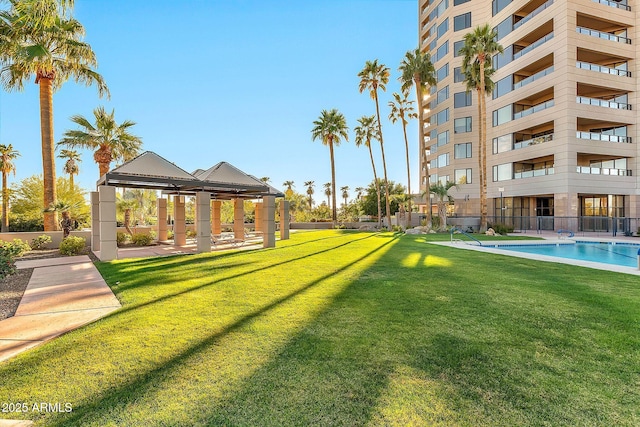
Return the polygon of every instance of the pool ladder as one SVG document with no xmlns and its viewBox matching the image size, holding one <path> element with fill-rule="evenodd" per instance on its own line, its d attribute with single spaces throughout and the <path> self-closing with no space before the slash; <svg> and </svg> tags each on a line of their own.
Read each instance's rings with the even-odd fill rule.
<svg viewBox="0 0 640 427">
<path fill-rule="evenodd" d="M 451 240 L 452 244 L 455 241 L 464 242 L 460 239 L 454 239 L 453 236 L 454 232 L 457 231 L 462 234 L 468 237 L 474 241 L 478 243 L 479 246 L 483 246 L 481 241 L 474 237 L 468 233 L 460 229 L 453 227 L 452 227 L 450 231 Z"/>
</svg>

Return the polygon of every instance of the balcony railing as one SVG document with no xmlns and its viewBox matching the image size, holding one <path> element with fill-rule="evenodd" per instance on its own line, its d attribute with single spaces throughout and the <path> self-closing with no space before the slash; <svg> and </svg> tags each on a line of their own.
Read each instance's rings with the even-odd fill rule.
<svg viewBox="0 0 640 427">
<path fill-rule="evenodd" d="M 605 134 L 601 133 L 587 132 L 577 131 L 576 136 L 580 139 L 585 139 L 601 141 L 617 143 L 632 143 L 632 137 L 612 135 Z"/>
<path fill-rule="evenodd" d="M 606 74 L 609 74 L 621 76 L 631 77 L 631 73 L 630 71 L 607 67 L 595 64 L 580 61 L 576 61 L 576 66 L 577 68 L 589 70 L 598 72 Z"/>
<path fill-rule="evenodd" d="M 631 44 L 631 39 L 621 36 L 617 36 L 613 34 L 599 31 L 586 28 L 582 27 L 576 27 L 576 31 L 581 34 L 585 34 L 590 36 L 597 37 L 603 39 L 627 44 Z"/>
<path fill-rule="evenodd" d="M 518 119 L 529 115 L 546 109 L 554 106 L 554 100 L 552 99 L 550 100 L 545 102 L 524 110 L 513 114 L 513 120 Z"/>
<path fill-rule="evenodd" d="M 621 9 L 629 11 L 631 11 L 631 7 L 626 4 L 622 4 L 621 2 L 606 0 L 593 0 L 594 2 Z"/>
<path fill-rule="evenodd" d="M 552 5 L 554 0 L 549 0 L 543 4 L 526 16 L 524 18 L 513 25 L 513 30 L 517 29 L 518 28 L 522 25 L 527 22 L 534 17 L 547 8 Z"/>
<path fill-rule="evenodd" d="M 554 167 L 547 167 L 545 168 L 519 172 L 514 172 L 514 179 L 520 179 L 540 176 L 553 175 L 554 173 Z"/>
<path fill-rule="evenodd" d="M 576 101 L 577 103 L 598 106 L 607 108 L 628 110 L 632 110 L 631 104 L 622 103 L 604 100 L 595 98 L 591 98 L 582 96 L 577 96 Z"/>
<path fill-rule="evenodd" d="M 632 176 L 632 170 L 619 169 L 615 168 L 603 168 L 584 166 L 577 166 L 577 172 L 583 174 L 607 175 L 616 176 Z"/>
<path fill-rule="evenodd" d="M 514 150 L 524 148 L 532 145 L 536 145 L 547 142 L 553 140 L 553 135 L 555 134 L 547 134 L 545 135 L 526 140 L 518 142 L 514 142 L 513 147 Z"/>
<path fill-rule="evenodd" d="M 518 52 L 513 54 L 513 60 L 515 60 L 529 52 L 553 38 L 553 31 L 545 36 L 539 39 L 525 48 Z"/>
<path fill-rule="evenodd" d="M 513 88 L 514 90 L 526 85 L 547 75 L 554 71 L 554 69 L 553 65 L 532 75 L 518 82 L 513 84 Z"/>
</svg>

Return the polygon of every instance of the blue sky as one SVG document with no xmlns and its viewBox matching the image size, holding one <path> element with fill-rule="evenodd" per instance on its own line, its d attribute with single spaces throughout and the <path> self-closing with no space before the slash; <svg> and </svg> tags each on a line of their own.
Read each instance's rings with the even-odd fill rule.
<svg viewBox="0 0 640 427">
<path fill-rule="evenodd" d="M 54 129 L 57 142 L 64 131 L 75 128 L 68 118 L 78 113 L 92 119 L 92 110 L 101 105 L 114 110 L 117 123 L 127 119 L 137 122 L 131 131 L 143 138 L 143 149 L 153 151 L 191 172 L 225 160 L 256 177 L 270 176 L 272 185 L 281 188 L 285 180 L 293 180 L 297 191 L 304 192 L 303 181 L 315 180 L 317 201 L 322 201 L 322 184 L 330 181 L 329 149 L 311 138 L 313 123 L 324 109 L 336 108 L 346 116 L 350 139 L 335 149 L 336 185 L 349 187 L 367 186 L 372 180 L 371 164 L 366 147 L 355 148 L 353 130 L 360 116 L 375 114 L 375 106 L 367 93 L 359 94 L 357 75 L 367 60 L 377 59 L 392 70 L 386 93 L 379 94 L 389 179 L 406 184 L 406 168 L 402 127 L 387 120 L 392 92 L 399 92 L 398 67 L 406 51 L 417 47 L 417 0 L 264 0 L 187 0 L 180 2 L 161 0 L 76 0 L 74 15 L 86 27 L 86 41 L 91 45 L 99 61 L 98 72 L 103 75 L 111 92 L 111 99 L 99 98 L 95 87 L 86 87 L 69 80 L 54 96 Z M 37 85 L 30 81 L 23 92 L 0 92 L 0 144 L 12 144 L 22 155 L 16 162 L 17 176 L 10 176 L 10 183 L 42 172 L 38 94 Z M 90 151 L 83 151 L 77 182 L 86 190 L 94 190 L 99 171 Z M 412 185 L 414 192 L 418 187 L 417 125 L 415 119 L 409 126 Z M 379 175 L 383 175 L 378 143 L 374 147 Z M 57 158 L 56 171 L 61 175 L 63 160 Z"/>
</svg>

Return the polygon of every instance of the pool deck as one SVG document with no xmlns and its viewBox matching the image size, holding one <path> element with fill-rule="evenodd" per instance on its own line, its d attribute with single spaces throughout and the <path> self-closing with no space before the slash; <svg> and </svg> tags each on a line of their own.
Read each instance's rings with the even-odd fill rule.
<svg viewBox="0 0 640 427">
<path fill-rule="evenodd" d="M 532 234 L 527 236 L 532 237 L 538 237 L 545 240 L 512 240 L 490 241 L 483 241 L 481 246 L 475 242 L 467 240 L 462 242 L 461 240 L 450 242 L 430 242 L 430 244 L 434 244 L 462 249 L 479 251 L 483 252 L 549 262 L 559 263 L 615 272 L 640 276 L 640 269 L 636 268 L 596 262 L 579 260 L 543 255 L 516 252 L 498 249 L 499 246 L 516 245 L 564 244 L 573 244 L 578 241 L 585 242 L 627 243 L 636 244 L 640 244 L 640 239 L 636 237 L 619 236 L 615 237 L 591 236 L 586 235 L 582 236 L 577 235 L 571 238 L 558 238 L 558 234 L 554 232 L 546 232 L 541 234 Z"/>
</svg>

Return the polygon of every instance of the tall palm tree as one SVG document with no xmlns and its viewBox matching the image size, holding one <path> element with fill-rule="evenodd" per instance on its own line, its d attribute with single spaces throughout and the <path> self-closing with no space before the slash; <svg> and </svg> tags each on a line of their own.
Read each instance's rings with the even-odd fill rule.
<svg viewBox="0 0 640 427">
<path fill-rule="evenodd" d="M 323 184 L 324 190 L 325 188 L 324 193 L 327 197 L 327 202 L 328 206 L 331 205 L 331 195 L 333 194 L 332 191 L 332 183 L 330 182 L 328 183 Z"/>
<path fill-rule="evenodd" d="M 379 182 L 376 171 L 374 159 L 371 146 L 371 141 L 378 138 L 379 133 L 375 125 L 375 116 L 363 116 L 358 120 L 359 126 L 354 127 L 355 135 L 355 145 L 358 147 L 364 144 L 368 149 L 372 166 L 377 196 L 377 217 L 378 225 L 381 226 L 381 194 Z"/>
<path fill-rule="evenodd" d="M 411 189 L 410 168 L 409 147 L 406 127 L 408 123 L 408 119 L 415 119 L 417 116 L 412 105 L 413 101 L 407 100 L 408 92 L 406 91 L 401 94 L 393 93 L 394 100 L 388 102 L 388 104 L 391 109 L 389 116 L 390 121 L 395 124 L 399 120 L 401 120 L 405 144 L 407 175 L 407 190 L 409 198 L 407 202 L 408 219 L 408 223 L 411 224 Z"/>
<path fill-rule="evenodd" d="M 306 188 L 306 193 L 308 196 L 309 208 L 310 212 L 312 210 L 313 200 L 312 195 L 313 197 L 314 192 L 315 182 L 313 181 L 308 181 L 304 183 L 304 185 L 307 189 Z"/>
<path fill-rule="evenodd" d="M 487 228 L 487 172 L 486 149 L 487 145 L 486 138 L 486 95 L 492 92 L 487 91 L 486 74 L 492 74 L 492 65 L 491 56 L 503 52 L 503 48 L 496 40 L 498 33 L 490 28 L 489 24 L 477 27 L 471 32 L 464 35 L 464 44 L 460 51 L 463 55 L 461 71 L 464 75 L 468 90 L 471 86 L 476 89 L 478 94 L 479 120 L 479 140 L 478 149 L 480 196 L 480 210 L 481 215 L 480 232 L 485 232 Z"/>
<path fill-rule="evenodd" d="M 294 181 L 292 180 L 288 180 L 283 183 L 283 186 L 287 187 L 286 188 L 285 195 L 290 198 L 293 193 Z"/>
<path fill-rule="evenodd" d="M 435 195 L 436 197 L 438 209 L 438 213 L 440 220 L 440 224 L 439 231 L 446 231 L 446 223 L 447 219 L 446 210 L 447 202 L 452 202 L 453 198 L 448 193 L 449 189 L 453 187 L 459 188 L 455 182 L 446 181 L 446 184 L 441 184 L 443 183 L 439 181 L 434 184 L 430 185 L 429 190 L 430 193 Z"/>
<path fill-rule="evenodd" d="M 84 34 L 84 29 L 80 22 L 70 16 L 70 7 L 73 2 L 69 0 L 51 1 L 12 1 L 10 9 L 0 12 L 2 40 L 0 51 L 0 60 L 2 67 L 0 74 L 2 85 L 8 90 L 22 90 L 26 81 L 33 75 L 39 87 L 44 194 L 44 209 L 57 203 L 56 188 L 53 119 L 53 92 L 61 87 L 66 80 L 73 78 L 76 82 L 88 85 L 96 84 L 100 96 L 109 94 L 108 89 L 101 75 L 96 72 L 97 61 L 90 45 L 82 41 Z M 44 231 L 52 231 L 58 228 L 56 211 L 44 211 Z"/>
<path fill-rule="evenodd" d="M 340 188 L 340 189 L 342 197 L 344 200 L 344 206 L 346 207 L 348 202 L 347 201 L 347 200 L 349 196 L 349 190 L 350 190 L 349 186 L 344 186 Z"/>
<path fill-rule="evenodd" d="M 62 149 L 59 154 L 58 157 L 62 159 L 67 159 L 63 167 L 63 172 L 69 174 L 69 178 L 70 188 L 72 192 L 74 189 L 74 175 L 77 175 L 79 173 L 79 169 L 78 162 L 81 162 L 81 158 L 79 153 L 74 150 L 70 150 Z"/>
<path fill-rule="evenodd" d="M 378 138 L 381 148 L 383 168 L 384 173 L 386 213 L 388 227 L 391 227 L 390 210 L 390 200 L 388 187 L 388 182 L 381 121 L 378 96 L 378 89 L 385 91 L 390 75 L 389 68 L 382 64 L 378 64 L 377 59 L 373 61 L 366 61 L 365 65 L 358 75 L 360 77 L 359 92 L 361 93 L 368 89 L 371 97 L 375 102 L 378 131 Z"/>
<path fill-rule="evenodd" d="M 266 184 L 269 184 L 270 180 L 271 181 L 270 177 L 266 176 L 265 177 L 261 177 L 260 180 L 261 181 Z"/>
<path fill-rule="evenodd" d="M 7 145 L 2 144 L 0 147 L 0 170 L 2 177 L 2 216 L 1 231 L 4 232 L 8 231 L 9 222 L 8 217 L 9 191 L 7 187 L 7 178 L 8 174 L 13 172 L 15 176 L 16 169 L 14 161 L 20 155 L 18 151 L 14 150 L 11 144 Z"/>
<path fill-rule="evenodd" d="M 422 53 L 418 47 L 415 50 L 406 52 L 405 57 L 402 61 L 399 70 L 401 73 L 399 80 L 401 83 L 401 90 L 406 93 L 412 86 L 415 88 L 417 103 L 419 123 L 419 145 L 420 155 L 424 157 L 426 150 L 424 131 L 424 97 L 427 86 L 431 86 L 436 85 L 435 70 L 429 53 Z M 426 161 L 424 161 L 426 185 L 428 187 L 430 183 L 429 169 Z M 427 227 L 431 228 L 432 224 L 431 219 L 431 206 L 428 206 Z M 429 201 L 427 197 L 427 205 Z"/>
<path fill-rule="evenodd" d="M 360 186 L 355 188 L 357 200 L 360 200 L 365 189 L 363 189 L 365 188 Z"/>
<path fill-rule="evenodd" d="M 338 146 L 343 139 L 348 142 L 348 129 L 344 115 L 335 108 L 329 111 L 323 110 L 318 120 L 313 122 L 314 126 L 312 130 L 312 140 L 320 139 L 324 145 L 329 145 L 331 166 L 331 188 L 333 200 L 332 211 L 332 219 L 334 223 L 337 221 L 335 175 L 334 146 Z"/>
<path fill-rule="evenodd" d="M 95 125 L 91 124 L 84 116 L 76 115 L 71 117 L 71 121 L 79 125 L 81 129 L 66 131 L 58 144 L 73 148 L 86 148 L 94 150 L 94 160 L 98 164 L 100 177 L 110 171 L 110 165 L 113 160 L 129 160 L 138 154 L 142 145 L 142 140 L 138 137 L 129 133 L 129 129 L 137 123 L 127 120 L 118 125 L 114 119 L 115 112 L 107 113 L 103 107 L 99 107 L 94 110 Z"/>
</svg>

